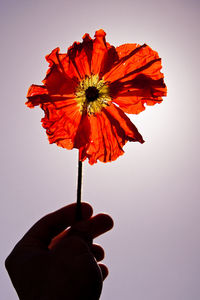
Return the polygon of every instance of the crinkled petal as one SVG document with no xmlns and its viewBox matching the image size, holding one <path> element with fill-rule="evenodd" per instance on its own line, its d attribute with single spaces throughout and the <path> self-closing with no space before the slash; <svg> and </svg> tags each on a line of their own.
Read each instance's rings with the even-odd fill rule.
<svg viewBox="0 0 200 300">
<path fill-rule="evenodd" d="M 144 104 L 151 105 L 162 102 L 162 96 L 166 96 L 166 85 L 164 84 L 163 75 L 159 70 L 162 68 L 160 59 L 156 51 L 153 51 L 150 47 L 145 44 L 141 46 L 136 44 L 126 44 L 116 48 L 119 58 L 118 62 L 114 64 L 112 69 L 104 75 L 104 79 L 110 82 L 110 92 L 114 102 L 118 104 L 125 112 L 137 114 L 138 113 L 145 109 Z"/>
<path fill-rule="evenodd" d="M 93 75 L 94 74 L 99 74 L 101 69 L 102 61 L 103 63 L 104 56 L 107 51 L 107 47 L 105 39 L 106 33 L 102 30 L 97 30 L 95 34 L 95 38 L 93 42 L 93 46 L 92 61 L 92 66 L 91 66 Z"/>
<path fill-rule="evenodd" d="M 69 46 L 68 52 L 67 54 L 69 58 L 69 62 L 76 71 L 80 80 L 85 78 L 85 76 L 87 76 L 91 75 L 91 63 L 93 47 L 93 42 L 89 34 L 85 34 L 83 37 L 83 41 L 82 43 L 78 42 L 74 42 L 74 43 L 70 48 Z"/>
<path fill-rule="evenodd" d="M 39 85 L 31 85 L 28 91 L 27 96 L 28 101 L 25 103 L 29 108 L 33 108 L 33 107 L 45 102 L 49 102 L 50 101 L 47 88 L 43 86 Z"/>
<path fill-rule="evenodd" d="M 52 95 L 49 94 L 47 88 L 44 86 L 35 85 L 31 85 L 31 86 L 28 91 L 27 96 L 28 100 L 26 103 L 27 106 L 31 108 L 38 105 L 42 105 L 46 103 L 53 103 L 56 109 L 59 107 L 65 107 L 66 104 L 69 105 L 69 101 L 72 100 L 73 100 L 74 103 L 74 94 L 62 95 L 58 94 Z M 65 102 L 68 101 L 67 103 Z"/>
<path fill-rule="evenodd" d="M 101 29 L 95 32 L 95 38 L 93 41 L 93 49 L 92 56 L 91 69 L 93 74 L 99 74 L 101 78 L 106 72 L 108 72 L 113 64 L 117 59 L 117 54 L 114 47 L 107 43 L 105 39 L 106 33 Z"/>
<path fill-rule="evenodd" d="M 84 147 L 80 148 L 80 159 L 84 161 L 88 157 L 90 165 L 97 162 L 97 160 L 104 162 L 112 161 L 124 153 L 123 149 L 118 142 L 116 138 L 110 123 L 106 115 L 102 112 L 103 113 L 94 115 L 89 117 L 91 131 L 90 136 L 90 142 Z"/>
<path fill-rule="evenodd" d="M 108 82 L 113 82 L 117 80 L 122 80 L 126 78 L 130 79 L 134 78 L 137 74 L 144 70 L 148 69 L 150 63 L 151 65 L 159 59 L 157 52 L 153 51 L 150 47 L 145 44 L 141 46 L 137 44 L 126 44 L 120 46 L 116 48 L 116 52 L 117 52 L 119 58 L 117 62 L 114 64 L 112 69 L 104 75 L 104 79 L 110 81 Z"/>
<path fill-rule="evenodd" d="M 74 67 L 70 64 L 68 55 L 59 53 L 60 49 L 56 47 L 50 54 L 46 56 L 46 59 L 49 64 L 49 68 L 46 75 L 45 79 L 43 81 L 44 85 L 48 88 L 49 93 L 53 94 L 55 93 L 66 94 L 74 92 L 77 86 L 79 75 Z"/>
<path fill-rule="evenodd" d="M 124 82 L 117 81 L 112 83 L 110 86 L 110 93 L 114 102 L 119 105 L 119 106 L 124 112 L 137 114 L 145 109 L 145 103 L 148 105 L 153 105 L 157 103 L 162 103 L 162 96 L 166 96 L 166 87 L 162 78 L 155 80 L 143 74 L 138 74 L 134 79 Z"/>
<path fill-rule="evenodd" d="M 80 80 L 85 78 L 85 76 L 89 76 L 92 74 L 97 74 L 101 77 L 112 68 L 113 63 L 118 60 L 118 55 L 114 47 L 107 43 L 105 39 L 106 33 L 101 29 L 95 32 L 95 38 L 92 40 L 88 33 L 83 36 L 83 43 L 76 42 L 68 49 L 68 53 L 69 61 L 72 65 L 76 71 L 76 75 Z"/>
<path fill-rule="evenodd" d="M 91 134 L 90 132 L 90 143 L 84 147 L 80 148 L 80 159 L 83 160 L 87 158 L 89 159 L 89 163 L 92 164 L 96 163 L 98 159 L 103 162 L 107 162 L 116 160 L 119 156 L 123 154 L 124 152 L 122 148 L 127 141 L 138 141 L 142 143 L 144 142 L 136 127 L 132 124 L 129 118 L 118 108 L 112 104 L 104 109 L 99 114 L 93 115 L 89 117 Z"/>
<path fill-rule="evenodd" d="M 136 127 L 130 120 L 126 114 L 119 108 L 116 105 L 112 104 L 103 110 L 105 114 L 112 124 L 113 128 L 115 128 L 117 135 L 117 136 L 121 138 L 120 144 L 123 146 L 127 141 L 133 141 L 133 142 L 137 141 L 141 143 L 145 143 L 141 135 L 138 131 Z"/>
<path fill-rule="evenodd" d="M 90 144 L 90 134 L 91 130 L 89 118 L 87 114 L 82 114 L 82 116 L 79 125 L 77 129 L 76 135 L 74 141 L 74 148 L 80 149 L 81 147 L 85 147 L 89 142 Z"/>
<path fill-rule="evenodd" d="M 75 147 L 77 143 L 76 140 L 76 135 L 81 119 L 81 114 L 77 106 L 77 102 L 73 99 L 65 102 L 65 106 L 63 102 L 49 103 L 44 104 L 41 106 L 45 113 L 45 115 L 42 120 L 42 124 L 45 129 L 50 143 L 55 143 L 59 146 L 69 149 L 71 149 Z"/>
</svg>

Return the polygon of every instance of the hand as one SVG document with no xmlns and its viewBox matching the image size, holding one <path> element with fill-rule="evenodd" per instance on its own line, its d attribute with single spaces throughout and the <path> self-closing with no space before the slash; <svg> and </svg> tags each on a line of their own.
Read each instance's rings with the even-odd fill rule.
<svg viewBox="0 0 200 300">
<path fill-rule="evenodd" d="M 92 209 L 90 205 L 86 203 L 82 203 L 82 221 L 76 222 L 75 218 L 76 214 L 76 204 L 71 204 L 40 219 L 25 235 L 18 243 L 6 260 L 6 267 L 20 300 L 95 300 L 99 299 L 101 293 L 103 281 L 108 274 L 107 266 L 97 263 L 104 258 L 104 250 L 98 245 L 92 244 L 93 239 L 111 229 L 113 225 L 113 221 L 108 215 L 100 214 L 92 217 Z"/>
</svg>

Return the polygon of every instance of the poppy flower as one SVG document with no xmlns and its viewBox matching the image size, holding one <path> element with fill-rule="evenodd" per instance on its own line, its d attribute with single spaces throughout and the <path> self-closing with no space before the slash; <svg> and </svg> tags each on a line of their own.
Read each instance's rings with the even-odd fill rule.
<svg viewBox="0 0 200 300">
<path fill-rule="evenodd" d="M 76 42 L 68 49 L 67 53 L 63 54 L 59 53 L 60 49 L 56 48 L 46 57 L 49 67 L 45 78 L 42 85 L 32 85 L 28 91 L 26 105 L 31 108 L 38 105 L 44 110 L 45 115 L 41 122 L 46 131 L 50 143 L 55 143 L 59 146 L 69 149 L 75 148 L 79 149 L 79 159 L 82 161 L 88 158 L 90 164 L 94 164 L 98 160 L 104 162 L 112 161 L 116 159 L 124 153 L 123 147 L 127 141 L 136 141 L 143 143 L 143 139 L 137 129 L 125 113 L 137 114 L 144 110 L 146 105 L 153 105 L 162 101 L 162 96 L 166 96 L 166 87 L 163 80 L 164 75 L 160 72 L 161 66 L 161 60 L 156 52 L 146 45 L 130 44 L 125 44 L 118 47 L 111 46 L 105 39 L 106 34 L 102 29 L 95 32 L 95 37 L 93 40 L 88 34 L 84 34 L 82 43 Z"/>
</svg>

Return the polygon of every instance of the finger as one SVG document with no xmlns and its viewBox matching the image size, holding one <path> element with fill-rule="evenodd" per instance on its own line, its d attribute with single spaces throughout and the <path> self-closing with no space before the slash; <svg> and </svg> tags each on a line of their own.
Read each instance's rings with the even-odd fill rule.
<svg viewBox="0 0 200 300">
<path fill-rule="evenodd" d="M 94 244 L 91 246 L 91 251 L 96 259 L 98 261 L 99 261 L 103 260 L 105 255 L 104 250 L 100 245 Z"/>
<path fill-rule="evenodd" d="M 50 249 L 50 250 L 52 254 L 56 254 L 57 260 L 62 260 L 63 262 L 70 257 L 70 258 L 82 255 L 83 254 L 90 254 L 91 258 L 92 256 L 90 249 L 88 245 L 84 240 L 77 236 L 70 236 L 67 238 L 63 238 L 54 246 Z"/>
<path fill-rule="evenodd" d="M 109 272 L 107 267 L 103 264 L 98 264 L 101 270 L 103 279 L 104 281 L 107 276 L 108 276 Z"/>
<path fill-rule="evenodd" d="M 67 238 L 70 236 L 76 236 L 82 239 L 87 243 L 89 247 L 91 247 L 93 239 L 99 235 L 104 233 L 109 230 L 113 227 L 113 221 L 111 217 L 107 215 L 103 214 L 99 214 L 90 219 L 79 221 L 81 222 L 77 223 L 70 228 L 62 232 L 53 239 L 52 239 L 48 249 L 52 249 L 60 243 L 61 243 L 63 239 Z"/>
<path fill-rule="evenodd" d="M 20 242 L 21 243 L 36 246 L 43 246 L 48 247 L 49 244 L 53 237 L 57 236 L 61 232 L 68 227 L 76 223 L 76 203 L 73 203 L 45 216 L 36 223 L 25 235 Z M 82 206 L 82 219 L 85 220 L 89 219 L 92 215 L 93 211 L 91 206 L 87 203 L 82 203 L 81 208 Z"/>
<path fill-rule="evenodd" d="M 78 236 L 83 238 L 86 242 L 91 241 L 95 238 L 104 233 L 112 229 L 113 225 L 114 224 L 112 219 L 109 215 L 103 214 L 99 214 L 91 218 L 80 222 L 76 224 L 69 230 L 68 234 L 71 235 L 78 235 Z"/>
</svg>

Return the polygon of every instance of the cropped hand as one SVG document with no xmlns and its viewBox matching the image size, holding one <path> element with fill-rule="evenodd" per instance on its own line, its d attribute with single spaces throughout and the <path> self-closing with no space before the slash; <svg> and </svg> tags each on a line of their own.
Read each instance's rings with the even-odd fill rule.
<svg viewBox="0 0 200 300">
<path fill-rule="evenodd" d="M 108 270 L 106 266 L 99 263 L 104 257 L 104 251 L 102 247 L 92 243 L 93 239 L 111 229 L 113 225 L 113 221 L 108 215 L 100 214 L 92 217 L 92 207 L 86 203 L 82 203 L 82 220 L 76 223 L 76 204 L 74 203 L 65 207 L 46 216 L 39 220 L 25 235 L 18 243 L 6 260 L 6 267 L 20 300 L 95 300 L 99 299 L 101 293 L 103 281 L 108 274 Z"/>
</svg>

